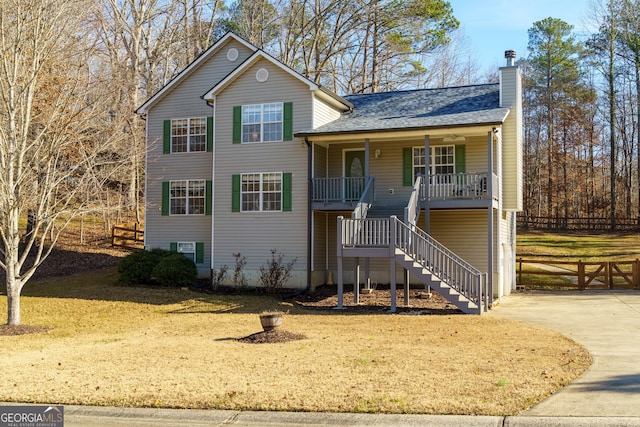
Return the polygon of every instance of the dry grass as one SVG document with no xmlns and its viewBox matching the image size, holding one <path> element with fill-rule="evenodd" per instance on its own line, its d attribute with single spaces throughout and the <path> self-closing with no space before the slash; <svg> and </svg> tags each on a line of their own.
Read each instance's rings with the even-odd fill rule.
<svg viewBox="0 0 640 427">
<path fill-rule="evenodd" d="M 635 260 L 640 252 L 640 241 L 638 234 L 622 233 L 601 233 L 597 234 L 583 233 L 569 233 L 565 234 L 538 232 L 518 232 L 517 241 L 518 256 L 529 259 L 551 259 L 597 261 L 618 261 Z"/>
<path fill-rule="evenodd" d="M 592 362 L 587 352 L 573 341 L 547 329 L 488 316 L 455 315 L 425 316 L 379 314 L 352 314 L 348 312 L 308 310 L 265 297 L 203 295 L 191 291 L 124 287 L 119 285 L 114 270 L 40 280 L 28 285 L 23 301 L 23 323 L 51 327 L 47 333 L 16 336 L 0 336 L 0 356 L 5 374 L 0 379 L 0 401 L 155 407 L 354 412 L 513 415 L 549 395 L 581 374 Z M 258 313 L 268 308 L 288 311 L 281 328 L 296 334 L 303 334 L 307 339 L 277 344 L 245 344 L 236 340 L 261 330 Z M 6 313 L 6 298 L 1 298 L 0 314 Z"/>
</svg>

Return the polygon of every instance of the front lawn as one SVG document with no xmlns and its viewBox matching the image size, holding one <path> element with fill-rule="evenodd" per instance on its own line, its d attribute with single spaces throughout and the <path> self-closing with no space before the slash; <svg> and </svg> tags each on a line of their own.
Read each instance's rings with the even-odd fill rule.
<svg viewBox="0 0 640 427">
<path fill-rule="evenodd" d="M 51 327 L 47 333 L 0 337 L 0 356 L 5 374 L 0 379 L 0 401 L 151 407 L 305 411 L 512 415 L 539 401 L 580 375 L 591 364 L 589 353 L 572 341 L 547 329 L 491 316 L 382 314 L 329 310 L 312 310 L 264 296 L 202 294 L 187 290 L 128 287 L 117 282 L 117 274 L 114 269 L 81 273 L 72 276 L 41 279 L 27 285 L 22 302 L 23 324 Z M 236 341 L 261 330 L 258 313 L 266 309 L 288 310 L 281 328 L 292 333 L 305 335 L 305 339 L 275 344 L 250 344 Z M 0 298 L 0 314 L 6 318 L 6 297 Z"/>
</svg>

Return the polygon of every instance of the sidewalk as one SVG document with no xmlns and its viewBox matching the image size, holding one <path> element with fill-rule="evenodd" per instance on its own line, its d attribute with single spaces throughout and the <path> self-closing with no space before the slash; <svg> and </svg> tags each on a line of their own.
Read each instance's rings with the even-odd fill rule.
<svg viewBox="0 0 640 427">
<path fill-rule="evenodd" d="M 366 427 L 370 426 L 383 427 L 591 427 L 640 427 L 640 418 L 577 417 L 569 418 L 543 417 L 512 417 L 417 415 L 355 414 L 278 412 L 230 411 L 182 410 L 108 408 L 65 406 L 65 427 L 158 427 L 162 426 L 181 427 L 220 427 L 224 426 L 245 427 L 310 427 L 345 426 Z"/>
</svg>

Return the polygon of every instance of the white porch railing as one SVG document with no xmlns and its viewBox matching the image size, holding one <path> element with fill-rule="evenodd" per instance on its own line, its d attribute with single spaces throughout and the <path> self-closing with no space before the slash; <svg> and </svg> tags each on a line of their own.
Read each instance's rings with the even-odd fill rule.
<svg viewBox="0 0 640 427">
<path fill-rule="evenodd" d="M 358 203 L 355 208 L 352 214 L 352 219 L 359 219 L 366 218 L 368 210 L 374 202 L 375 186 L 375 177 L 369 177 L 367 183 Z"/>
<path fill-rule="evenodd" d="M 488 173 L 484 172 L 471 172 L 469 173 L 430 174 L 424 182 L 421 193 L 423 199 L 434 200 L 467 199 L 489 199 L 488 189 L 489 190 L 487 181 Z"/>
<path fill-rule="evenodd" d="M 312 202 L 321 202 L 326 204 L 335 203 L 355 203 L 360 200 L 367 185 L 369 177 L 347 177 L 325 178 L 312 178 Z"/>
<path fill-rule="evenodd" d="M 420 214 L 420 193 L 422 186 L 423 177 L 420 175 L 418 175 L 415 181 L 413 189 L 410 196 L 408 204 L 405 208 L 404 215 L 404 223 L 409 224 L 415 225 L 417 221 Z"/>
</svg>

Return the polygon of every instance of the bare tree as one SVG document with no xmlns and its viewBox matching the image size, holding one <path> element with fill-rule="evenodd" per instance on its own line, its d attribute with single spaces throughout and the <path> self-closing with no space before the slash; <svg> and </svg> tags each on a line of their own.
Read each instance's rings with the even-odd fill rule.
<svg viewBox="0 0 640 427">
<path fill-rule="evenodd" d="M 92 78 L 90 63 L 91 47 L 85 44 L 90 38 L 81 33 L 86 27 L 79 12 L 89 9 L 92 3 L 82 0 L 5 0 L 0 13 L 0 162 L 3 172 L 0 176 L 0 266 L 4 270 L 8 303 L 8 325 L 21 324 L 20 295 L 24 286 L 51 252 L 60 233 L 73 217 L 85 211 L 88 203 L 78 196 L 84 188 L 97 153 L 95 141 L 92 137 L 94 118 L 101 104 L 93 100 L 90 94 Z M 27 218 L 29 212 L 28 232 L 22 236 L 20 223 Z"/>
</svg>

